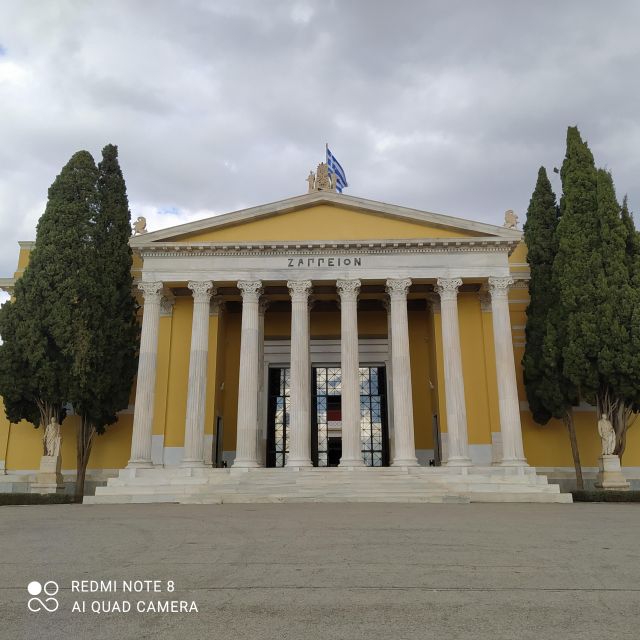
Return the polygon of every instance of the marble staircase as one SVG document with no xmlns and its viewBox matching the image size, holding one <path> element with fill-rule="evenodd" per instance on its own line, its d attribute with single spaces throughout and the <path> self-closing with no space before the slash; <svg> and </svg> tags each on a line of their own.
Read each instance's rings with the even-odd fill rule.
<svg viewBox="0 0 640 640">
<path fill-rule="evenodd" d="M 382 502 L 427 503 L 512 502 L 544 502 L 567 503 L 572 501 L 571 495 L 560 493 L 558 485 L 548 484 L 545 476 L 537 475 L 534 468 L 484 467 L 466 467 L 313 468 L 253 469 L 174 468 L 124 469 L 105 486 L 97 488 L 95 496 L 85 496 L 84 504 L 164 502 L 190 504 L 315 502 Z"/>
</svg>

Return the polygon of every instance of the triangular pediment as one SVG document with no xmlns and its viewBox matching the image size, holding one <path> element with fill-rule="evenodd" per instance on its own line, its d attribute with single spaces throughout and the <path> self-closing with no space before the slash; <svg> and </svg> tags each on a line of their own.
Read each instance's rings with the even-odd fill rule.
<svg viewBox="0 0 640 640">
<path fill-rule="evenodd" d="M 132 245 L 157 243 L 244 243 L 306 241 L 338 241 L 401 239 L 457 239 L 472 238 L 517 240 L 522 236 L 519 231 L 434 213 L 407 208 L 330 192 L 315 192 L 309 194 L 209 218 L 134 237 Z"/>
</svg>

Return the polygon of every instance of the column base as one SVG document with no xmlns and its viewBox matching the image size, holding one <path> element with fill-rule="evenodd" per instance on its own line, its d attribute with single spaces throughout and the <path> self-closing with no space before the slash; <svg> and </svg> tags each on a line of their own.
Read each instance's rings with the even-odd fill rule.
<svg viewBox="0 0 640 640">
<path fill-rule="evenodd" d="M 446 461 L 445 466 L 462 467 L 473 466 L 473 463 L 471 459 L 467 457 L 456 456 L 450 458 Z"/>
<path fill-rule="evenodd" d="M 503 459 L 499 462 L 499 466 L 508 467 L 528 467 L 529 465 L 525 459 Z"/>
<path fill-rule="evenodd" d="M 262 466 L 255 460 L 241 460 L 237 459 L 232 463 L 232 468 L 258 468 Z"/>
<path fill-rule="evenodd" d="M 414 458 L 397 458 L 393 460 L 390 466 L 395 467 L 414 467 L 419 466 L 418 463 L 417 458 L 413 457 Z"/>
<path fill-rule="evenodd" d="M 287 468 L 306 468 L 313 467 L 312 461 L 309 459 L 301 459 L 295 460 L 289 459 L 284 466 Z"/>
<path fill-rule="evenodd" d="M 127 469 L 146 468 L 155 468 L 151 460 L 129 460 L 129 461 L 126 467 Z"/>
</svg>

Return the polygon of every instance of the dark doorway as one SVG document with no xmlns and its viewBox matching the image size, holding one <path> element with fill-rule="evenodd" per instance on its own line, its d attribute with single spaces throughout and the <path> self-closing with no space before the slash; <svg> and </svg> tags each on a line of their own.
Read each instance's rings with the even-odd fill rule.
<svg viewBox="0 0 640 640">
<path fill-rule="evenodd" d="M 270 368 L 268 379 L 267 443 L 266 467 L 284 467 L 287 459 L 289 442 L 288 435 L 289 425 L 290 368 Z"/>
<path fill-rule="evenodd" d="M 339 465 L 342 454 L 342 441 L 341 437 L 328 437 L 327 458 L 327 467 L 336 467 Z"/>
</svg>

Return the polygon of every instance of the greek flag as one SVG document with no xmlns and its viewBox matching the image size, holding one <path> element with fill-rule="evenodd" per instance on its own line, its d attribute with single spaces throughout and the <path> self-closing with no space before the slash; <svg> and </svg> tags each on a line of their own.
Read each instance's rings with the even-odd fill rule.
<svg viewBox="0 0 640 640">
<path fill-rule="evenodd" d="M 338 192 L 342 193 L 343 188 L 348 186 L 346 175 L 342 167 L 335 157 L 331 152 L 327 145 L 326 150 L 326 162 L 330 173 L 334 174 L 336 178 L 336 188 Z"/>
</svg>

